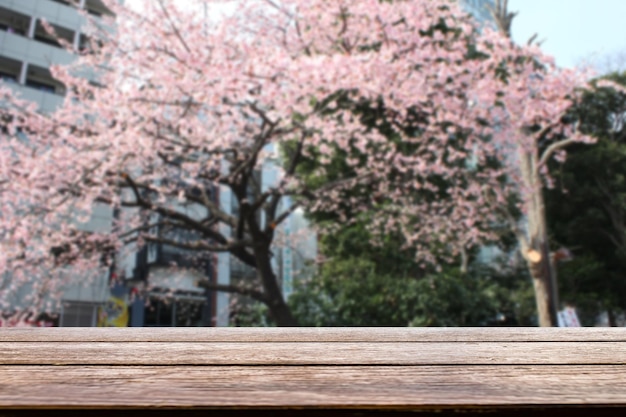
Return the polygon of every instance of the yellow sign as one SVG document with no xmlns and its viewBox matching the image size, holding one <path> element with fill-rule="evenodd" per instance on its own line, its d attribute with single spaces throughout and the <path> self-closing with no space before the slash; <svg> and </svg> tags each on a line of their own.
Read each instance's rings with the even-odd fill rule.
<svg viewBox="0 0 626 417">
<path fill-rule="evenodd" d="M 97 327 L 127 327 L 129 316 L 128 307 L 124 299 L 112 296 L 103 306 L 99 307 L 98 316 L 98 320 Z"/>
</svg>

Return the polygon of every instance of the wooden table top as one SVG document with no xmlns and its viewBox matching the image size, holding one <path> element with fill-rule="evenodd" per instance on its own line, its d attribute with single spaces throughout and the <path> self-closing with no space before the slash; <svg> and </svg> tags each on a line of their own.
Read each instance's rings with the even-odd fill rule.
<svg viewBox="0 0 626 417">
<path fill-rule="evenodd" d="M 35 415 L 45 409 L 48 415 L 80 415 L 88 408 L 91 415 L 105 415 L 113 409 L 119 414 L 175 415 L 368 415 L 372 414 L 397 415 L 466 415 L 496 412 L 500 415 L 576 415 L 607 415 L 626 415 L 626 328 L 549 329 L 525 328 L 154 328 L 104 329 L 100 328 L 0 329 L 0 416 Z"/>
</svg>

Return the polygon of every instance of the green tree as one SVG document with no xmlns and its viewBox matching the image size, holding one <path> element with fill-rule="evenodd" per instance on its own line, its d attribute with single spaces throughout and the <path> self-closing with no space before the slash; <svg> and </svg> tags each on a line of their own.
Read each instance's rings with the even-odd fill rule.
<svg viewBox="0 0 626 417">
<path fill-rule="evenodd" d="M 584 324 L 593 324 L 599 312 L 608 312 L 611 324 L 615 325 L 616 314 L 626 311 L 626 280 L 623 272 L 626 268 L 626 131 L 625 124 L 626 118 L 626 94 L 611 88 L 600 88 L 586 94 L 582 103 L 573 114 L 580 120 L 581 129 L 595 136 L 599 142 L 594 146 L 576 145 L 569 149 L 567 161 L 556 172 L 556 187 L 547 193 L 547 207 L 554 243 L 571 248 L 575 256 L 572 262 L 561 264 L 559 274 L 563 301 L 575 304 L 581 314 Z M 626 87 L 626 73 L 614 73 L 604 78 Z"/>
<path fill-rule="evenodd" d="M 445 267 L 440 271 L 420 267 L 415 261 L 412 253 L 403 249 L 398 236 L 390 236 L 382 245 L 372 246 L 364 223 L 356 223 L 337 232 L 324 236 L 320 250 L 329 259 L 321 265 L 317 274 L 307 282 L 301 283 L 288 302 L 299 323 L 309 326 L 469 326 L 533 324 L 532 317 L 534 313 L 533 295 L 530 280 L 524 271 L 508 269 L 500 265 L 497 269 L 474 263 L 466 273 L 458 267 Z"/>
</svg>

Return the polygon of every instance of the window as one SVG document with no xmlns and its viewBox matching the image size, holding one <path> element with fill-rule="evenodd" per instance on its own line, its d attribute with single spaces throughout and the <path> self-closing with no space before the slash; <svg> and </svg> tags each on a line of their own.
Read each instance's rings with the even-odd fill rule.
<svg viewBox="0 0 626 417">
<path fill-rule="evenodd" d="M 26 36 L 30 22 L 30 17 L 14 11 L 0 7 L 0 31 L 5 31 L 17 35 Z"/>
<path fill-rule="evenodd" d="M 27 80 L 26 85 L 30 87 L 34 88 L 38 90 L 47 92 L 51 93 L 55 93 L 55 89 L 53 85 L 47 84 L 42 82 L 31 80 Z"/>
<path fill-rule="evenodd" d="M 5 31 L 9 33 L 23 35 L 21 36 L 25 36 L 25 32 L 23 30 L 13 27 L 15 26 L 10 26 L 2 23 L 1 21 L 0 23 L 0 31 Z"/>
<path fill-rule="evenodd" d="M 144 326 L 149 327 L 198 327 L 205 326 L 207 309 L 206 308 L 207 301 L 205 297 L 199 296 L 187 295 L 165 296 L 157 294 L 153 294 L 150 298 L 150 302 L 145 308 L 145 313 Z"/>
<path fill-rule="evenodd" d="M 100 17 L 104 15 L 112 15 L 112 13 L 104 4 L 101 0 L 85 0 L 85 8 L 88 13 L 94 16 Z"/>
<path fill-rule="evenodd" d="M 27 75 L 25 85 L 38 90 L 60 95 L 65 95 L 65 88 L 63 84 L 54 79 L 48 69 L 30 64 L 28 67 Z"/>
<path fill-rule="evenodd" d="M 57 37 L 67 42 L 71 45 L 74 41 L 74 36 L 75 32 L 57 25 L 51 25 L 56 33 L 56 36 L 52 35 L 47 32 L 39 20 L 38 20 L 35 28 L 34 39 L 40 42 L 56 47 L 61 48 L 61 45 L 57 39 Z"/>
<path fill-rule="evenodd" d="M 19 82 L 19 77 L 22 67 L 22 63 L 18 61 L 2 56 L 0 56 L 0 77 L 3 81 L 12 83 Z"/>
<path fill-rule="evenodd" d="M 97 310 L 98 304 L 92 303 L 69 301 L 63 302 L 61 313 L 60 324 L 61 327 L 95 327 L 97 320 Z"/>
</svg>

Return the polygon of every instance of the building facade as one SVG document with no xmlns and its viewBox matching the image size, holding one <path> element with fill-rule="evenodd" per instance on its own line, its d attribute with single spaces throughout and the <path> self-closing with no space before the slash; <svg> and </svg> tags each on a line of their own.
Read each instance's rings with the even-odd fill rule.
<svg viewBox="0 0 626 417">
<path fill-rule="evenodd" d="M 56 38 L 48 34 L 42 24 L 42 20 L 47 21 L 54 29 L 60 38 L 77 48 L 86 40 L 80 29 L 85 24 L 85 18 L 78 12 L 77 6 L 95 17 L 110 13 L 100 0 L 81 0 L 73 3 L 63 0 L 0 0 L 0 79 L 14 89 L 24 98 L 37 103 L 41 112 L 51 112 L 61 104 L 65 93 L 65 87 L 52 77 L 49 70 L 50 64 L 67 64 L 73 60 L 73 56 L 62 47 Z M 53 321 L 55 325 L 68 326 L 93 326 L 97 325 L 99 308 L 110 298 L 109 276 L 100 276 L 88 286 L 71 285 L 64 293 L 58 318 Z M 112 213 L 105 207 L 97 207 L 94 211 L 91 222 L 87 227 L 93 231 L 110 223 Z M 25 295 L 17 293 L 14 299 L 15 308 L 20 309 L 20 298 Z"/>
<path fill-rule="evenodd" d="M 6 82 L 14 84 L 14 88 L 25 98 L 38 103 L 42 111 L 49 112 L 61 103 L 65 91 L 62 84 L 53 79 L 48 68 L 52 64 L 65 64 L 71 62 L 73 56 L 62 48 L 54 37 L 50 36 L 45 30 L 42 24 L 42 18 L 49 22 L 61 38 L 78 48 L 86 40 L 79 30 L 86 21 L 68 1 L 58 0 L 0 0 L 0 77 Z M 109 13 L 100 0 L 80 0 L 79 6 L 95 16 Z"/>
</svg>

